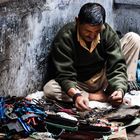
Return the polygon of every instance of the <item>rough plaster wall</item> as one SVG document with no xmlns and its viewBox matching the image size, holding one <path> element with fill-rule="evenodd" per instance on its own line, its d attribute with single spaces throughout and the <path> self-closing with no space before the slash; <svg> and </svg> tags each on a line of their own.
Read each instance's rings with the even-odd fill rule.
<svg viewBox="0 0 140 140">
<path fill-rule="evenodd" d="M 50 45 L 52 40 L 56 33 L 63 25 L 69 21 L 72 21 L 77 14 L 80 8 L 84 3 L 92 1 L 93 2 L 98 2 L 104 5 L 107 11 L 108 22 L 113 26 L 113 21 L 111 16 L 112 8 L 111 10 L 112 4 L 112 0 L 80 0 L 39 0 L 41 1 L 35 0 L 24 0 L 17 1 L 19 0 L 14 0 L 6 3 L 0 4 L 0 80 L 0 95 L 9 95 L 24 96 L 28 94 L 37 90 L 41 90 L 43 84 L 44 78 L 47 73 L 47 57 L 50 51 Z"/>
<path fill-rule="evenodd" d="M 39 46 L 36 42 L 34 45 L 32 40 L 34 36 L 32 34 L 34 30 L 33 29 L 31 34 L 29 26 L 29 20 L 27 19 L 31 19 L 37 16 L 41 13 L 40 7 L 42 7 L 44 3 L 41 0 L 39 4 L 36 0 L 32 1 L 23 1 L 21 0 L 20 3 L 17 1 L 10 1 L 6 3 L 2 3 L 0 6 L 0 80 L 0 95 L 24 95 L 40 85 L 42 73 L 40 76 L 39 73 L 40 73 L 42 69 L 38 70 L 38 66 L 40 62 L 36 63 L 37 59 L 38 57 L 39 59 L 42 52 L 43 47 Z M 38 52 L 37 47 L 41 48 Z M 43 32 L 42 30 L 42 35 L 41 40 L 43 37 Z M 38 39 L 40 36 L 40 34 L 38 34 Z M 35 39 L 34 42 L 36 41 Z"/>
<path fill-rule="evenodd" d="M 140 25 L 139 27 L 140 19 L 140 0 L 135 0 L 137 1 L 131 0 L 116 0 L 116 4 L 114 6 L 114 27 L 115 29 L 121 31 L 123 35 L 124 34 L 131 31 L 135 32 L 139 34 L 140 34 Z"/>
</svg>

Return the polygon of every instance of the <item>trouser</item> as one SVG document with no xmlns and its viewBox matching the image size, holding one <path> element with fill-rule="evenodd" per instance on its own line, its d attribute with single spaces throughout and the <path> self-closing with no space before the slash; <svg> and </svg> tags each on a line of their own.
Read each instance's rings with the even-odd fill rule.
<svg viewBox="0 0 140 140">
<path fill-rule="evenodd" d="M 126 34 L 125 34 L 123 38 L 120 40 L 121 44 L 121 48 L 124 55 L 124 57 L 126 61 L 127 69 L 128 81 L 136 81 L 136 73 L 137 65 L 139 57 L 140 47 L 140 36 L 138 34 L 131 32 Z"/>
<path fill-rule="evenodd" d="M 120 39 L 122 52 L 123 52 L 125 60 L 126 60 L 127 69 L 128 81 L 136 81 L 136 74 L 137 64 L 139 56 L 140 48 L 140 36 L 137 34 L 132 32 L 128 32 L 130 33 L 125 34 L 123 38 Z M 72 101 L 72 100 L 68 95 L 63 92 L 59 84 L 53 79 L 52 78 L 44 87 L 44 92 L 46 97 L 53 99 L 55 99 L 68 102 L 68 101 Z M 90 92 L 93 92 L 91 86 L 90 87 L 88 83 L 85 83 L 78 82 L 78 87 L 77 87 L 81 92 L 83 95 L 87 95 L 89 91 Z M 106 79 L 104 74 L 102 73 L 100 74 L 102 75 L 94 84 L 93 82 L 94 87 L 93 85 L 94 88 L 98 87 L 99 89 L 103 89 L 105 87 L 106 83 Z M 96 77 L 92 77 L 92 82 L 98 75 L 98 74 L 94 76 Z"/>
</svg>

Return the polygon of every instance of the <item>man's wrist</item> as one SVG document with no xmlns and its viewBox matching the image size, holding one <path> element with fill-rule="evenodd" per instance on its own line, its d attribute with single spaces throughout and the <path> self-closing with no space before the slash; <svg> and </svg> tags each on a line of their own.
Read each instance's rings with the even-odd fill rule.
<svg viewBox="0 0 140 140">
<path fill-rule="evenodd" d="M 80 93 L 75 93 L 72 98 L 74 103 L 75 103 L 75 102 L 77 98 L 78 97 L 83 95 Z"/>
<path fill-rule="evenodd" d="M 125 94 L 123 90 L 122 89 L 118 89 L 117 91 L 121 91 L 122 92 L 122 96 L 123 98 Z"/>
<path fill-rule="evenodd" d="M 67 95 L 71 97 L 72 99 L 74 95 L 74 94 L 79 93 L 81 92 L 77 89 L 75 88 L 71 88 L 67 91 Z"/>
</svg>

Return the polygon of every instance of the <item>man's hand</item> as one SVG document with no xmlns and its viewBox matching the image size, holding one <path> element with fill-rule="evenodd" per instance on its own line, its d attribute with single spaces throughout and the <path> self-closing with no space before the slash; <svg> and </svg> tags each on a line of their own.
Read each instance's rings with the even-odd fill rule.
<svg viewBox="0 0 140 140">
<path fill-rule="evenodd" d="M 81 111 L 90 110 L 89 105 L 89 101 L 88 97 L 89 99 L 89 94 L 87 93 L 81 94 L 80 90 L 75 88 L 70 88 L 67 93 L 70 97 L 74 98 L 74 103 L 76 108 Z M 74 96 L 76 93 L 80 93 L 81 95 L 82 96 L 77 96 L 75 99 Z"/>
<path fill-rule="evenodd" d="M 108 97 L 108 101 L 111 105 L 112 103 L 112 106 L 118 106 L 122 104 L 123 100 L 123 95 L 122 91 L 117 90 L 119 91 L 115 91 Z"/>
<path fill-rule="evenodd" d="M 90 110 L 89 105 L 89 101 L 88 97 L 82 96 L 78 96 L 75 101 L 75 104 L 76 108 L 80 110 L 81 111 Z"/>
</svg>

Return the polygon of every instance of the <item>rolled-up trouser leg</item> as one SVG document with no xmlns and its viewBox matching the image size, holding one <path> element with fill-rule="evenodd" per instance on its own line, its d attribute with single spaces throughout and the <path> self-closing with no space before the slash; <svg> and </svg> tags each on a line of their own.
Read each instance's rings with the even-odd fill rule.
<svg viewBox="0 0 140 140">
<path fill-rule="evenodd" d="M 63 90 L 62 92 L 61 86 L 57 83 L 59 82 L 57 82 L 53 79 L 51 80 L 47 83 L 46 84 L 43 89 L 44 91 L 45 96 L 48 98 L 56 100 L 68 102 L 72 102 L 72 98 L 67 95 Z M 87 85 L 83 83 L 82 85 L 80 81 L 79 83 L 78 81 L 78 84 L 76 88 L 80 90 L 81 94 L 84 96 L 88 96 L 88 92 L 86 92 L 84 88 L 85 88 L 85 86 L 83 86 L 83 85 Z M 88 89 L 88 84 L 86 87 Z"/>
<path fill-rule="evenodd" d="M 72 102 L 72 98 L 67 95 L 63 90 L 62 92 L 61 86 L 57 83 L 59 82 L 57 82 L 53 79 L 51 80 L 47 83 L 46 84 L 43 89 L 44 91 L 45 96 L 48 98 L 56 100 L 68 102 Z M 81 82 L 76 83 L 78 84 L 76 88 L 79 89 L 79 90 L 83 97 L 84 96 L 88 96 L 88 92 L 85 91 L 85 89 L 90 90 L 91 87 L 90 87 L 87 85 L 83 83 L 82 85 Z"/>
<path fill-rule="evenodd" d="M 72 102 L 72 100 L 67 94 L 62 91 L 61 86 L 57 83 L 59 82 L 57 82 L 53 79 L 51 80 L 47 83 L 46 84 L 43 89 L 44 91 L 45 96 L 48 98 L 61 101 Z"/>
<path fill-rule="evenodd" d="M 136 72 L 139 55 L 140 49 L 140 36 L 137 34 L 132 32 L 128 32 L 130 33 L 125 34 L 123 38 L 120 40 L 121 44 L 121 48 L 125 58 L 127 66 L 127 69 L 128 81 L 136 81 Z"/>
</svg>

